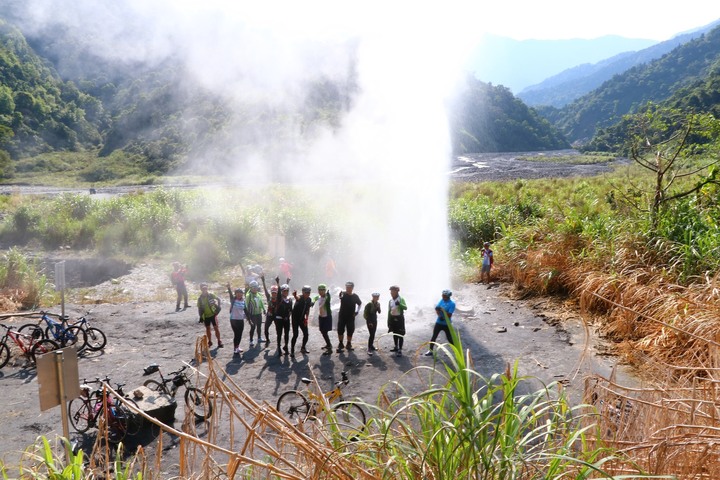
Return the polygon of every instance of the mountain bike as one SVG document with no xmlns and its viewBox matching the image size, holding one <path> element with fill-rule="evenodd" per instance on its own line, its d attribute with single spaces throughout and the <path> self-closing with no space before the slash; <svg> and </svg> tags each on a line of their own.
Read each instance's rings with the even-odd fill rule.
<svg viewBox="0 0 720 480">
<path fill-rule="evenodd" d="M 106 377 L 101 380 L 90 381 L 84 380 L 81 386 L 81 395 L 70 402 L 68 406 L 68 411 L 70 423 L 77 432 L 83 433 L 92 428 L 97 428 L 103 419 L 108 429 L 108 440 L 113 443 L 118 443 L 124 439 L 126 435 L 133 435 L 138 432 L 142 424 L 142 418 L 125 405 L 120 399 L 113 396 L 105 387 L 109 385 L 110 379 Z M 116 384 L 115 391 L 126 401 L 137 407 L 137 405 L 132 399 L 126 398 L 122 389 L 125 384 Z M 93 390 L 90 384 L 100 384 L 100 388 Z"/>
<path fill-rule="evenodd" d="M 153 363 L 144 369 L 144 375 L 149 375 L 156 372 L 160 374 L 161 381 L 150 379 L 144 382 L 144 386 L 156 392 L 166 394 L 174 398 L 179 388 L 185 386 L 186 390 L 184 396 L 186 405 L 193 413 L 198 420 L 202 420 L 209 419 L 213 412 L 213 407 L 210 400 L 204 392 L 193 385 L 190 379 L 184 371 L 189 367 L 183 366 L 180 370 L 169 373 L 167 378 L 163 376 L 158 364 Z"/>
<path fill-rule="evenodd" d="M 64 321 L 56 321 L 50 318 L 50 314 L 46 312 L 41 312 L 40 323 L 45 322 L 46 326 L 44 334 L 46 338 L 54 340 L 58 342 L 63 346 L 73 346 L 80 352 L 86 345 L 87 338 L 85 331 L 78 326 L 67 326 Z"/>
<path fill-rule="evenodd" d="M 89 321 L 84 315 L 74 322 L 69 322 L 66 316 L 62 320 L 63 324 L 69 328 L 77 327 L 84 331 L 86 336 L 86 342 L 85 344 L 88 350 L 93 351 L 97 351 L 103 349 L 107 342 L 107 338 L 103 331 L 95 327 L 90 326 Z"/>
<path fill-rule="evenodd" d="M 5 333 L 0 341 L 0 368 L 4 367 L 8 362 L 10 358 L 10 340 L 15 343 L 22 353 L 34 363 L 36 363 L 36 356 L 42 354 L 58 349 L 59 345 L 54 341 L 42 338 L 42 335 L 37 335 L 36 330 L 29 330 L 29 333 L 14 331 L 13 327 L 0 324 L 1 327 L 5 329 Z"/>
<path fill-rule="evenodd" d="M 342 435 L 351 440 L 356 439 L 358 433 L 364 430 L 366 423 L 366 417 L 364 411 L 357 403 L 350 401 L 342 401 L 342 390 L 349 382 L 347 373 L 343 370 L 341 380 L 335 383 L 335 388 L 320 395 L 309 389 L 305 394 L 296 390 L 290 390 L 281 394 L 277 402 L 277 411 L 292 423 L 297 424 L 303 423 L 309 420 L 316 420 L 321 413 L 326 413 L 326 405 L 330 407 L 333 415 L 327 416 L 327 422 L 332 429 L 337 429 Z M 313 381 L 307 378 L 302 378 L 301 382 L 309 386 Z"/>
</svg>

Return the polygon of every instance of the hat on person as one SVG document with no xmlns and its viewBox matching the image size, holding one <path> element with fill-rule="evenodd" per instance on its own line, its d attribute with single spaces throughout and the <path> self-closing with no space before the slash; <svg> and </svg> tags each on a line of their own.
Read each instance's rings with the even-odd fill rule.
<svg viewBox="0 0 720 480">
<path fill-rule="evenodd" d="M 373 297 L 378 297 L 378 298 L 380 297 L 380 293 L 376 292 L 375 292 L 370 295 Z"/>
<path fill-rule="evenodd" d="M 345 283 L 345 286 L 348 287 L 354 287 L 354 282 L 350 281 L 349 281 Z"/>
<path fill-rule="evenodd" d="M 270 291 L 273 292 L 277 292 L 278 288 L 278 286 L 277 285 L 273 285 L 270 287 Z"/>
<path fill-rule="evenodd" d="M 448 296 L 448 297 L 452 296 L 452 291 L 448 289 L 442 291 L 442 296 Z"/>
<path fill-rule="evenodd" d="M 488 241 L 484 242 L 484 246 L 490 246 L 490 242 L 486 242 Z"/>
<path fill-rule="evenodd" d="M 209 285 L 205 282 L 201 282 L 203 283 L 200 283 L 200 288 L 207 288 L 208 286 Z"/>
<path fill-rule="evenodd" d="M 311 287 L 308 285 L 306 285 L 301 288 L 302 293 L 310 293 L 311 291 Z"/>
<path fill-rule="evenodd" d="M 325 284 L 319 284 L 318 286 L 318 290 L 327 290 L 327 285 Z"/>
<path fill-rule="evenodd" d="M 280 286 L 280 290 L 283 291 L 289 291 L 289 289 L 290 289 L 288 284 L 284 284 Z"/>
<path fill-rule="evenodd" d="M 400 290 L 399 286 L 395 285 L 393 285 L 389 287 L 389 290 L 395 290 L 399 291 Z"/>
</svg>

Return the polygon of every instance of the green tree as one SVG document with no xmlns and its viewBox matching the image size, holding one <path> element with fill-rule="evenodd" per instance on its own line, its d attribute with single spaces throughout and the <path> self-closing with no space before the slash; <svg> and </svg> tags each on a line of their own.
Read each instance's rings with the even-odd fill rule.
<svg viewBox="0 0 720 480">
<path fill-rule="evenodd" d="M 707 184 L 720 184 L 716 165 L 720 162 L 720 121 L 710 114 L 689 113 L 674 109 L 652 106 L 644 113 L 631 116 L 630 149 L 632 160 L 652 173 L 654 177 L 654 185 L 647 210 L 654 230 L 657 226 L 659 214 L 669 203 L 699 191 Z"/>
</svg>

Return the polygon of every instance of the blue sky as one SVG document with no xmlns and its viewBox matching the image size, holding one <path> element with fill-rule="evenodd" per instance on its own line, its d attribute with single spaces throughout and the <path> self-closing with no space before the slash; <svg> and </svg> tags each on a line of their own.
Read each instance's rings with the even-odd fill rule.
<svg viewBox="0 0 720 480">
<path fill-rule="evenodd" d="M 593 38 L 611 34 L 632 38 L 641 38 L 662 41 L 682 32 L 706 25 L 720 18 L 720 2 L 704 0 L 685 0 L 681 2 L 638 0 L 607 0 L 594 2 L 578 0 L 510 0 L 502 2 L 492 1 L 483 1 L 482 13 L 478 23 L 479 28 L 487 32 L 520 40 L 527 39 L 548 39 Z"/>
</svg>

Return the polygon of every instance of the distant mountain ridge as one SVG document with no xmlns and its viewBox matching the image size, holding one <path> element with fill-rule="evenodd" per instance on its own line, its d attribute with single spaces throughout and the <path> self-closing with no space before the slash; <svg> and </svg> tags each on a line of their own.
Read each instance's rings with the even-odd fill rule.
<svg viewBox="0 0 720 480">
<path fill-rule="evenodd" d="M 656 44 L 656 41 L 647 39 L 632 39 L 611 35 L 590 39 L 548 40 L 517 40 L 487 34 L 471 55 L 466 68 L 482 81 L 507 87 L 514 92 L 519 92 L 567 69 L 583 64 L 599 62 L 624 52 L 641 50 Z"/>
<path fill-rule="evenodd" d="M 586 63 L 563 71 L 558 74 L 548 78 L 538 84 L 527 87 L 517 95 L 521 99 L 530 106 L 548 105 L 560 108 L 600 86 L 615 75 L 620 74 L 637 65 L 643 64 L 659 58 L 681 45 L 701 36 L 720 24 L 719 20 L 698 29 L 678 35 L 669 40 L 656 44 L 636 52 L 624 52 L 593 64 Z"/>
</svg>

